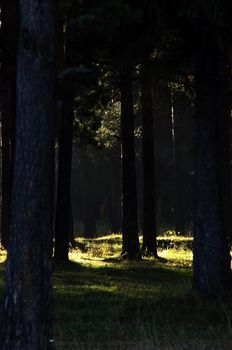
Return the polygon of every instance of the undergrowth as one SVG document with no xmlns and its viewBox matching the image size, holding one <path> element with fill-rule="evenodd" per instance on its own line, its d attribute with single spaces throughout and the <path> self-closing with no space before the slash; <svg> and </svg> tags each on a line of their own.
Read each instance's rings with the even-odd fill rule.
<svg viewBox="0 0 232 350">
<path fill-rule="evenodd" d="M 160 260 L 148 258 L 138 262 L 130 262 L 119 259 L 121 248 L 121 235 L 113 234 L 93 239 L 78 238 L 81 249 L 73 249 L 70 253 L 70 263 L 66 266 L 55 266 L 54 280 L 55 292 L 55 337 L 57 341 L 57 349 L 71 349 L 154 350 L 224 350 L 232 348 L 232 330 L 230 318 L 232 314 L 232 303 L 218 300 L 211 301 L 199 299 L 191 290 L 192 276 L 192 265 L 191 238 L 172 235 L 167 235 L 158 238 Z"/>
<path fill-rule="evenodd" d="M 113 234 L 91 239 L 77 238 L 77 248 L 70 251 L 70 262 L 66 264 L 54 264 L 53 284 L 54 292 L 54 328 L 55 350 L 62 350 L 154 350 L 228 350 L 232 348 L 232 328 L 231 323 L 232 303 L 228 301 L 201 299 L 193 293 L 191 288 L 192 278 L 192 265 L 191 238 L 171 235 L 158 238 L 160 260 L 148 258 L 135 262 L 123 261 L 119 259 L 121 247 L 121 235 Z M 0 265 L 2 275 L 4 264 Z M 2 251 L 2 262 L 5 256 Z"/>
</svg>

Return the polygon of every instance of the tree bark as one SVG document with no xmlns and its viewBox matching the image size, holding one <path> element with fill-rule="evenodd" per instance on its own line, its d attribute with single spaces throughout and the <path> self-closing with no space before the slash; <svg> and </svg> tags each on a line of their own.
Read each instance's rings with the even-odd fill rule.
<svg viewBox="0 0 232 350">
<path fill-rule="evenodd" d="M 219 71 L 218 88 L 218 104 L 217 109 L 218 117 L 216 121 L 217 152 L 217 160 L 218 164 L 219 178 L 220 198 L 222 207 L 223 215 L 223 225 L 226 236 L 229 244 L 232 240 L 232 209 L 231 194 L 232 196 L 231 187 L 231 179 L 230 156 L 230 128 L 231 112 L 230 97 L 231 93 L 230 88 L 230 72 L 229 65 L 227 60 L 223 59 L 220 63 Z"/>
<path fill-rule="evenodd" d="M 50 172 L 53 160 L 53 130 L 55 106 L 55 56 L 54 52 L 55 34 L 55 4 L 53 0 L 48 0 L 41 2 L 34 0 L 20 0 L 20 7 L 21 18 L 20 23 L 20 35 L 17 71 L 17 105 L 16 128 L 16 143 L 10 224 L 10 237 L 6 271 L 6 282 L 4 292 L 3 311 L 0 346 L 2 350 L 32 350 L 50 349 L 52 333 L 51 292 L 51 259 L 52 229 L 50 192 L 51 180 Z"/>
<path fill-rule="evenodd" d="M 122 237 L 123 239 L 122 256 L 126 258 L 133 259 L 140 257 L 140 251 L 138 233 L 137 204 L 136 174 L 135 163 L 135 153 L 134 130 L 133 96 L 132 75 L 131 69 L 125 66 L 121 73 L 121 125 L 122 159 Z"/>
<path fill-rule="evenodd" d="M 122 232 L 121 231 L 121 173 L 120 166 L 121 168 L 120 160 L 117 159 L 115 154 L 114 154 L 110 163 L 110 206 L 109 213 L 111 228 L 111 232 L 116 233 Z"/>
<path fill-rule="evenodd" d="M 61 124 L 58 142 L 59 148 L 59 157 L 58 161 L 59 165 L 58 172 L 57 200 L 56 207 L 55 238 L 55 250 L 54 256 L 55 260 L 68 261 L 68 260 L 70 229 L 70 224 L 71 196 L 70 192 L 71 180 L 72 158 L 73 125 L 74 113 L 74 97 L 69 91 L 63 95 L 63 103 L 62 124 Z"/>
<path fill-rule="evenodd" d="M 171 90 L 172 116 L 172 126 L 173 148 L 173 158 L 174 192 L 174 198 L 175 206 L 174 204 L 175 220 L 175 230 L 176 234 L 185 234 L 185 216 L 184 195 L 184 178 L 182 170 L 183 163 L 182 162 L 181 141 L 180 130 L 180 126 L 178 122 L 178 117 L 175 104 L 175 93 Z"/>
<path fill-rule="evenodd" d="M 7 249 L 9 238 L 9 225 L 10 203 L 12 180 L 12 160 L 14 156 L 15 125 L 16 105 L 16 57 L 18 37 L 19 15 L 19 4 L 17 0 L 13 3 L 7 1 L 2 1 L 1 6 L 1 29 L 2 47 L 1 82 L 1 114 L 2 136 L 2 201 L 1 224 L 1 242 L 4 248 Z"/>
<path fill-rule="evenodd" d="M 85 237 L 90 238 L 94 237 L 96 233 L 96 206 L 95 189 L 94 180 L 92 176 L 92 173 L 94 169 L 91 159 L 89 159 L 87 145 L 82 145 L 80 153 L 80 180 L 82 192 L 83 217 L 84 231 Z"/>
<path fill-rule="evenodd" d="M 197 128 L 197 139 L 198 151 L 196 165 L 196 172 L 195 197 L 196 201 L 194 231 L 193 285 L 194 289 L 202 294 L 210 296 L 217 294 L 231 288 L 231 280 L 230 259 L 223 222 L 223 212 L 220 189 L 219 170 L 220 163 L 218 162 L 217 151 L 219 140 L 216 129 L 218 116 L 218 89 L 217 82 L 218 64 L 217 49 L 212 45 L 209 38 L 207 47 L 202 45 L 199 56 L 199 65 L 196 78 L 197 88 L 197 105 L 198 109 Z"/>
<path fill-rule="evenodd" d="M 153 121 L 152 98 L 152 83 L 148 68 L 149 67 L 148 62 L 145 62 L 142 67 L 142 88 L 141 92 L 142 106 L 142 120 L 143 142 L 143 238 L 142 253 L 149 256 L 151 255 L 157 257 L 157 253 L 156 234 L 157 230 L 156 225 L 155 194 L 155 170 L 154 147 L 154 130 Z"/>
</svg>

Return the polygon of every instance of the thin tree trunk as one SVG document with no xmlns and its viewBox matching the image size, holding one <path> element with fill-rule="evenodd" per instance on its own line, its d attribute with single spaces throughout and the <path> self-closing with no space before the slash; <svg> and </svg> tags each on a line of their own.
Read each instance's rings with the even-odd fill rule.
<svg viewBox="0 0 232 350">
<path fill-rule="evenodd" d="M 180 168 L 184 165 L 182 164 L 181 145 L 181 141 L 180 137 L 179 132 L 180 125 L 178 125 L 177 115 L 175 105 L 175 93 L 171 90 L 171 105 L 172 125 L 172 129 L 173 151 L 173 164 L 174 186 L 174 198 L 175 206 L 174 204 L 175 220 L 175 230 L 176 234 L 185 234 L 185 217 L 184 196 L 184 178 L 182 174 L 182 169 Z"/>
<path fill-rule="evenodd" d="M 121 174 L 120 167 L 121 165 L 119 160 L 114 157 L 111 161 L 110 167 L 111 177 L 110 189 L 111 195 L 110 202 L 111 200 L 110 209 L 110 214 L 111 230 L 113 233 L 117 233 L 121 231 Z"/>
<path fill-rule="evenodd" d="M 55 249 L 54 258 L 57 260 L 68 261 L 69 242 L 70 232 L 70 210 L 71 196 L 70 192 L 71 180 L 72 156 L 73 127 L 74 109 L 74 98 L 72 94 L 67 92 L 63 97 L 63 107 L 62 120 L 58 142 L 59 148 L 59 157 L 58 161 L 59 165 L 58 170 L 57 201 L 56 208 L 55 237 Z"/>
<path fill-rule="evenodd" d="M 136 174 L 135 165 L 135 153 L 134 130 L 133 96 L 132 77 L 132 73 L 130 68 L 126 67 L 121 71 L 121 131 L 122 153 L 122 237 L 123 239 L 122 256 L 126 258 L 133 259 L 140 257 L 140 251 L 138 233 L 137 204 Z"/>
<path fill-rule="evenodd" d="M 12 171 L 11 162 L 14 157 L 15 131 L 16 99 L 16 56 L 18 37 L 19 15 L 19 4 L 17 0 L 13 3 L 6 1 L 2 1 L 1 6 L 1 29 L 2 47 L 1 82 L 1 113 L 2 135 L 2 202 L 1 225 L 1 242 L 3 247 L 7 249 L 9 238 L 9 225 L 10 203 L 12 180 Z"/>
<path fill-rule="evenodd" d="M 217 50 L 210 43 L 210 38 L 207 46 L 202 47 L 200 52 L 198 73 L 196 77 L 197 89 L 198 110 L 197 129 L 197 140 L 198 150 L 196 166 L 196 189 L 195 197 L 196 201 L 194 231 L 193 287 L 202 294 L 209 295 L 213 295 L 231 288 L 230 255 L 228 249 L 224 227 L 222 218 L 223 214 L 223 209 L 220 194 L 219 167 L 220 165 L 217 161 L 217 148 L 219 140 L 216 130 L 218 105 L 217 104 L 217 83 L 218 63 Z"/>
<path fill-rule="evenodd" d="M 148 72 L 148 62 L 144 62 L 142 69 L 142 120 L 143 142 L 143 238 L 142 253 L 149 256 L 151 255 L 157 257 L 156 230 L 157 232 L 156 223 L 155 196 L 155 170 L 154 147 L 154 130 L 153 121 L 152 98 L 152 83 L 149 70 Z"/>
<path fill-rule="evenodd" d="M 94 180 L 92 176 L 93 170 L 94 168 L 92 162 L 89 158 L 88 153 L 87 146 L 83 145 L 80 152 L 80 178 L 82 193 L 83 216 L 84 232 L 85 237 L 90 238 L 94 237 L 96 233 L 96 200 L 95 195 Z"/>
<path fill-rule="evenodd" d="M 21 20 L 20 25 L 20 37 L 18 59 L 17 88 L 16 144 L 12 196 L 10 230 L 10 238 L 6 271 L 6 282 L 4 291 L 3 310 L 0 344 L 1 350 L 33 350 L 50 349 L 52 332 L 51 293 L 51 259 L 52 229 L 50 201 L 51 169 L 51 164 L 53 160 L 53 130 L 55 106 L 55 74 L 54 70 L 55 64 L 54 44 L 55 40 L 55 3 L 51 0 L 41 2 L 30 0 L 21 0 L 20 5 Z"/>
</svg>

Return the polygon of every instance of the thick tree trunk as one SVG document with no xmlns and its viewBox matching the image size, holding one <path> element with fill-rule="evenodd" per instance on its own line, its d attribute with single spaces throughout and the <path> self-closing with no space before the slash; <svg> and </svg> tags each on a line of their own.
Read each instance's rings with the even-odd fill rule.
<svg viewBox="0 0 232 350">
<path fill-rule="evenodd" d="M 196 201 L 194 231 L 194 251 L 193 268 L 194 272 L 193 285 L 194 289 L 202 294 L 209 295 L 213 295 L 231 288 L 230 254 L 229 254 L 223 222 L 223 211 L 220 193 L 219 168 L 220 164 L 217 161 L 217 147 L 220 140 L 217 136 L 216 128 L 218 115 L 217 114 L 218 109 L 217 82 L 217 50 L 209 44 L 201 49 L 199 60 L 199 69 L 196 77 L 198 106 L 197 133 L 197 140 L 198 150 L 196 166 L 196 189 L 195 197 Z"/>
<path fill-rule="evenodd" d="M 155 195 L 155 170 L 154 147 L 154 132 L 153 121 L 152 98 L 152 83 L 150 75 L 148 70 L 148 64 L 144 64 L 142 68 L 142 120 L 143 142 L 143 238 L 142 253 L 149 256 L 151 255 L 157 257 L 156 232 L 157 231 L 156 224 Z"/>
<path fill-rule="evenodd" d="M 34 350 L 49 349 L 51 342 L 51 257 L 52 229 L 50 201 L 51 169 L 51 163 L 53 159 L 53 128 L 55 92 L 55 56 L 54 52 L 55 32 L 55 3 L 51 0 L 41 2 L 30 0 L 21 0 L 20 5 L 21 20 L 20 25 L 20 37 L 18 58 L 17 89 L 16 145 L 12 194 L 10 233 L 10 238 L 6 271 L 6 283 L 4 293 L 0 348 L 4 350 Z"/>
<path fill-rule="evenodd" d="M 10 204 L 12 177 L 11 161 L 14 156 L 14 144 L 16 105 L 16 56 L 18 37 L 19 15 L 19 4 L 17 0 L 13 3 L 5 0 L 1 2 L 1 27 L 2 49 L 1 76 L 1 114 L 2 136 L 2 198 L 1 233 L 1 242 L 4 248 L 7 248 L 9 237 L 9 226 Z"/>
<path fill-rule="evenodd" d="M 56 207 L 55 238 L 55 249 L 54 258 L 57 260 L 68 261 L 69 242 L 70 232 L 70 210 L 71 196 L 70 192 L 71 180 L 72 156 L 73 125 L 74 111 L 74 97 L 70 92 L 63 95 L 63 107 L 62 120 L 58 142 L 59 148 L 59 157 L 58 162 L 59 164 L 58 171 L 57 200 Z"/>
<path fill-rule="evenodd" d="M 135 153 L 134 130 L 133 96 L 132 75 L 130 68 L 125 67 L 121 73 L 121 131 L 122 153 L 122 237 L 123 239 L 122 256 L 130 259 L 134 259 L 140 257 L 140 251 L 138 233 L 137 204 L 136 174 L 135 163 Z"/>
<path fill-rule="evenodd" d="M 220 77 L 218 80 L 218 101 L 217 112 L 219 117 L 217 118 L 216 123 L 217 149 L 217 158 L 218 164 L 219 178 L 220 196 L 223 214 L 223 224 L 226 236 L 230 245 L 232 240 L 232 215 L 231 180 L 230 155 L 230 128 L 231 112 L 230 97 L 231 93 L 230 88 L 230 71 L 229 66 L 227 60 L 222 60 L 219 73 Z"/>
</svg>

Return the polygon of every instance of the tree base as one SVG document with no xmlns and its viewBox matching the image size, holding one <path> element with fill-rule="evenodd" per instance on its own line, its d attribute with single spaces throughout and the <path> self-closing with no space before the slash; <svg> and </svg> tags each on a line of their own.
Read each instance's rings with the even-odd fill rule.
<svg viewBox="0 0 232 350">
<path fill-rule="evenodd" d="M 144 257 L 147 257 L 152 258 L 150 257 L 157 259 L 159 259 L 159 257 L 157 253 L 157 250 L 153 248 L 152 249 L 148 247 L 142 247 L 141 251 L 141 255 Z"/>
<path fill-rule="evenodd" d="M 135 253 L 127 252 L 122 252 L 121 254 L 121 258 L 124 260 L 128 260 L 133 261 L 133 260 L 135 261 L 142 260 L 142 256 L 140 251 Z"/>
</svg>

